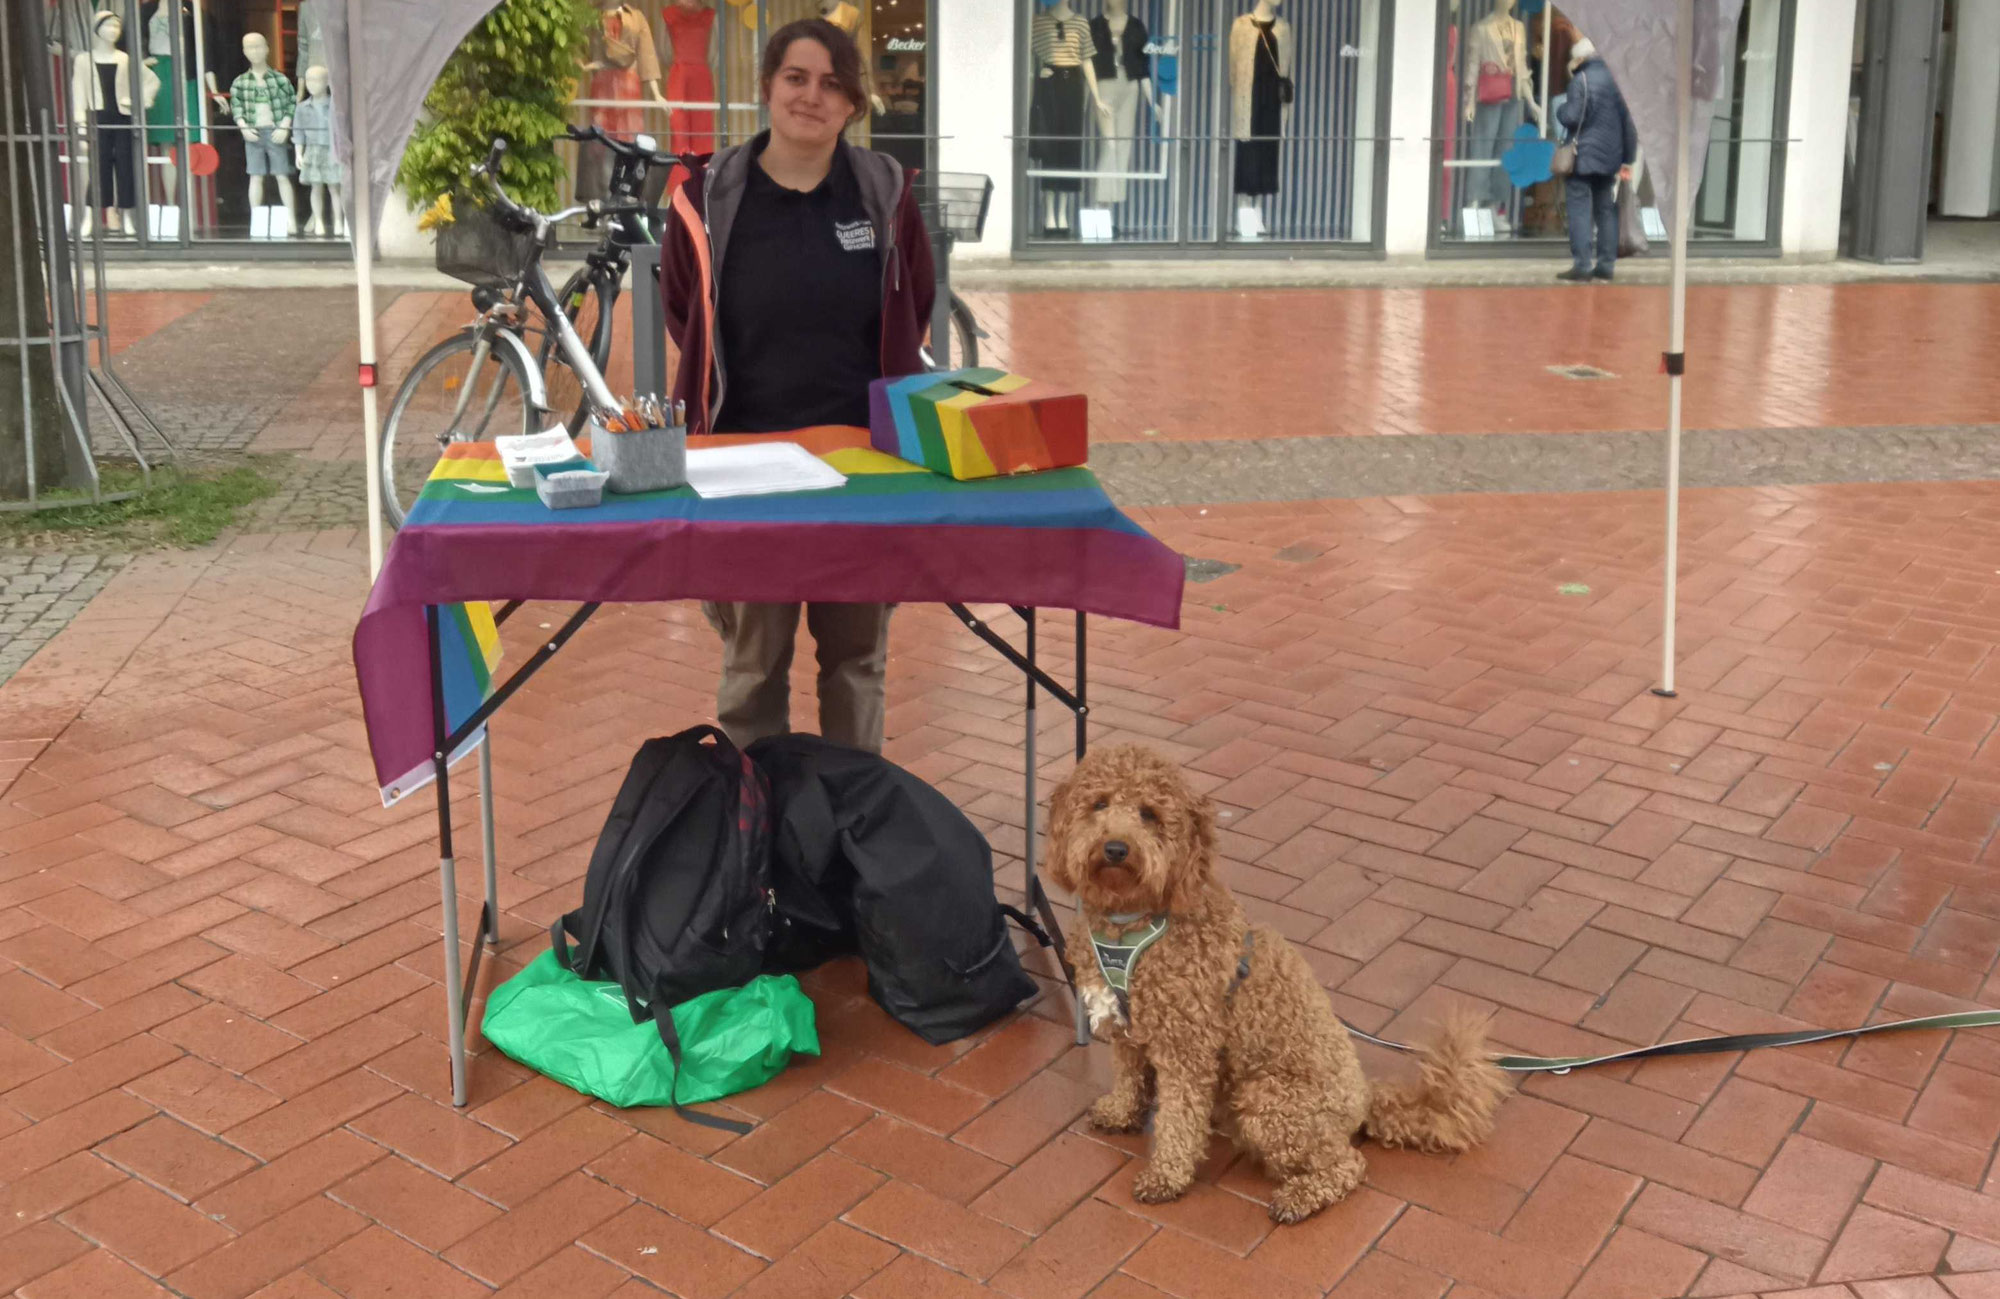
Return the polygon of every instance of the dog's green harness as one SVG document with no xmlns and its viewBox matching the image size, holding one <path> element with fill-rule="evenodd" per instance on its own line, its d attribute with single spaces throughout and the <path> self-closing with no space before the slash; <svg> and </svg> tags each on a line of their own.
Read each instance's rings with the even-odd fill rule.
<svg viewBox="0 0 2000 1299">
<path fill-rule="evenodd" d="M 1146 927 L 1135 931 L 1129 930 L 1121 937 L 1114 939 L 1094 928 L 1090 934 L 1099 971 L 1115 997 L 1121 1019 L 1130 1023 L 1130 982 L 1141 955 L 1167 932 L 1169 917 L 1163 913 L 1144 918 L 1136 913 L 1106 915 L 1108 923 L 1122 927 L 1138 924 L 1143 919 Z M 1230 999 L 1249 975 L 1254 944 L 1254 932 L 1246 928 L 1236 969 L 1226 994 Z"/>
</svg>

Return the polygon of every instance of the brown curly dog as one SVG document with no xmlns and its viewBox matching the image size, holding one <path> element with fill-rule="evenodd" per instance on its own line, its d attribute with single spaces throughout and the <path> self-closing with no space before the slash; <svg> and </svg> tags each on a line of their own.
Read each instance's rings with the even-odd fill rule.
<svg viewBox="0 0 2000 1299">
<path fill-rule="evenodd" d="M 1422 1053 L 1415 1082 L 1369 1084 L 1346 1031 L 1306 962 L 1274 929 L 1250 926 L 1240 905 L 1213 871 L 1213 809 L 1166 759 L 1140 746 L 1119 746 L 1092 752 L 1052 795 L 1046 873 L 1081 902 L 1067 942 L 1094 1026 L 1108 1027 L 1116 1061 L 1113 1088 L 1088 1111 L 1093 1125 L 1112 1131 L 1136 1131 L 1153 1112 L 1151 1159 L 1135 1178 L 1134 1196 L 1145 1203 L 1172 1201 L 1190 1189 L 1214 1124 L 1262 1164 L 1277 1182 L 1269 1212 L 1279 1222 L 1297 1222 L 1348 1195 L 1363 1179 L 1366 1164 L 1353 1139 L 1362 1131 L 1384 1144 L 1460 1152 L 1485 1139 L 1508 1084 L 1488 1059 L 1479 1023 L 1454 1019 Z M 1135 957 L 1117 947 L 1150 938 Z"/>
</svg>

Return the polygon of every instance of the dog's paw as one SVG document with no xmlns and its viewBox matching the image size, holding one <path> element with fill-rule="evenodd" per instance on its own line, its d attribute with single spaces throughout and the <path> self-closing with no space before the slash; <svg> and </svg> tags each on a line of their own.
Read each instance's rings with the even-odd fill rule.
<svg viewBox="0 0 2000 1299">
<path fill-rule="evenodd" d="M 1327 1207 L 1337 1199 L 1326 1186 L 1299 1181 L 1292 1181 L 1280 1185 L 1275 1189 L 1269 1207 L 1269 1215 L 1274 1222 L 1287 1225 L 1300 1222 Z"/>
<path fill-rule="evenodd" d="M 1141 1106 L 1115 1094 L 1108 1094 L 1101 1097 L 1090 1106 L 1087 1116 L 1093 1126 L 1106 1132 L 1125 1133 L 1137 1131 L 1143 1127 L 1145 1115 Z"/>
<path fill-rule="evenodd" d="M 1176 1200 L 1186 1193 L 1192 1182 L 1191 1178 L 1172 1175 L 1160 1169 L 1157 1164 L 1150 1163 L 1135 1176 L 1133 1184 L 1133 1196 L 1139 1203 L 1158 1204 Z"/>
</svg>

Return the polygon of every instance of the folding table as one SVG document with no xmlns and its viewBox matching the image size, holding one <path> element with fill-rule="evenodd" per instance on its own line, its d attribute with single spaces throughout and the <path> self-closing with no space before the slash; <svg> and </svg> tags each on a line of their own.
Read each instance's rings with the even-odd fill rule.
<svg viewBox="0 0 2000 1299">
<path fill-rule="evenodd" d="M 865 429 L 823 427 L 775 437 L 800 443 L 848 476 L 840 490 L 704 500 L 687 489 L 606 498 L 600 507 L 557 512 L 543 506 L 533 491 L 511 488 L 491 443 L 454 444 L 439 462 L 390 549 L 355 632 L 353 649 L 370 744 L 385 807 L 437 783 L 445 975 L 454 1102 L 467 1102 L 465 1031 L 481 953 L 497 941 L 498 903 L 488 722 L 510 697 L 566 644 L 604 602 L 675 601 L 942 603 L 1023 674 L 1025 690 L 1026 901 L 1053 928 L 1053 912 L 1034 866 L 1037 693 L 1046 692 L 1074 717 L 1077 756 L 1084 752 L 1087 723 L 1087 613 L 1177 628 L 1184 577 L 1183 559 L 1116 509 L 1087 468 L 970 482 L 954 481 L 870 449 Z M 449 783 L 452 764 L 478 748 L 485 886 L 469 969 L 462 969 Z M 503 680 L 497 676 L 500 625 L 528 600 L 578 602 L 580 607 Z M 1066 688 L 1039 664 L 1037 610 L 1075 611 L 1075 686 Z M 1018 648 L 967 606 L 1012 606 L 1026 625 Z M 1052 935 L 1066 978 L 1074 978 L 1057 929 Z M 716 446 L 757 439 L 722 436 L 701 441 Z M 1079 1006 L 1079 1042 L 1088 1038 Z"/>
</svg>

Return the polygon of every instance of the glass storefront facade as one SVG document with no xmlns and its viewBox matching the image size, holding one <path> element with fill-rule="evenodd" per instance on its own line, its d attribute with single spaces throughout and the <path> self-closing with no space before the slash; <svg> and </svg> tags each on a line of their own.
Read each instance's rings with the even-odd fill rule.
<svg viewBox="0 0 2000 1299">
<path fill-rule="evenodd" d="M 758 71 L 766 36 L 785 24 L 802 18 L 825 17 L 852 34 L 860 48 L 871 97 L 868 116 L 849 131 L 849 139 L 894 155 L 910 167 L 925 168 L 933 110 L 929 83 L 931 0 L 627 0 L 605 7 L 602 35 L 594 42 L 592 58 L 610 65 L 585 75 L 575 107 L 575 120 L 624 137 L 646 131 L 672 151 L 705 153 L 747 140 L 762 128 Z M 607 170 L 601 148 L 563 146 L 577 199 L 601 196 Z M 618 57 L 603 59 L 606 48 Z"/>
<path fill-rule="evenodd" d="M 1052 5 L 1030 0 L 1017 39 L 1016 246 L 1054 256 L 1131 249 L 1322 246 L 1368 249 L 1379 236 L 1388 101 L 1387 46 L 1395 0 L 1060 0 Z"/>
<path fill-rule="evenodd" d="M 64 112 L 76 123 L 76 156 L 66 160 L 79 201 L 70 220 L 91 209 L 111 243 L 165 256 L 206 243 L 239 242 L 283 256 L 346 256 L 348 246 L 331 191 L 312 184 L 326 175 L 317 132 L 307 69 L 318 63 L 316 7 L 334 0 L 26 0 L 47 5 L 51 67 Z M 644 131 L 676 151 L 705 152 L 747 139 L 762 127 L 756 75 L 765 36 L 793 19 L 824 16 L 853 33 L 861 48 L 871 92 L 870 111 L 849 136 L 922 169 L 935 128 L 931 76 L 932 0 L 610 0 L 588 58 L 605 66 L 580 71 L 574 118 L 627 136 Z M 274 149 L 238 130 L 228 98 L 239 76 L 252 71 L 245 40 L 259 38 L 272 79 L 282 79 L 300 117 L 292 140 Z M 108 51 L 93 48 L 95 14 L 106 9 L 121 18 L 116 51 L 124 57 L 126 91 L 114 84 L 110 102 L 91 86 Z M 601 150 L 562 145 L 574 197 L 601 195 L 607 173 Z M 159 84 L 140 120 L 122 122 L 114 106 L 123 98 L 142 103 L 153 77 Z"/>
<path fill-rule="evenodd" d="M 345 248 L 330 185 L 339 183 L 332 163 L 328 92 L 316 76 L 309 94 L 305 68 L 319 64 L 314 6 L 331 0 L 26 0 L 45 3 L 54 83 L 75 144 L 68 157 L 73 222 L 88 211 L 106 235 L 147 250 L 164 251 L 215 241 L 249 240 Z M 294 130 L 283 144 L 264 137 L 248 141 L 231 116 L 232 90 L 294 120 Z M 104 11 L 119 19 L 115 45 L 96 16 Z M 249 75 L 259 89 L 239 88 L 239 78 Z M 265 70 L 253 70 L 253 52 Z"/>
<path fill-rule="evenodd" d="M 763 40 L 786 21 L 824 15 L 854 33 L 863 52 L 872 101 L 850 138 L 935 171 L 941 96 L 957 123 L 948 150 L 994 175 L 1013 253 L 1032 258 L 1185 255 L 1331 255 L 1428 250 L 1434 255 L 1561 255 L 1566 241 L 1560 181 L 1514 185 L 1501 161 L 1519 129 L 1539 136 L 1568 87 L 1568 52 L 1583 32 L 1550 0 L 1402 0 L 1405 45 L 1436 49 L 1431 84 L 1390 85 L 1398 23 L 1397 0 L 1014 0 L 1014 40 L 939 56 L 939 0 L 607 0 L 592 69 L 580 69 L 575 120 L 697 152 L 741 142 L 761 128 L 756 76 Z M 254 35 L 301 102 L 320 0 L 41 0 L 50 16 L 52 70 L 66 111 L 84 105 L 70 190 L 103 190 L 138 214 L 112 245 L 169 255 L 220 241 L 278 256 L 343 256 L 347 246 L 330 201 L 319 226 L 297 139 L 280 149 L 281 169 L 246 144 L 226 97 L 250 64 L 244 38 Z M 1795 0 L 1746 0 L 1694 211 L 1697 244 L 1736 252 L 1777 249 L 1796 24 L 1810 20 Z M 158 87 L 141 122 L 93 111 L 92 16 L 105 6 L 125 20 L 117 48 Z M 1427 184 L 1428 206 L 1397 206 L 1397 230 L 1387 231 L 1392 99 L 1399 121 L 1429 121 L 1428 176 L 1422 144 L 1398 145 L 1396 193 Z M 604 161 L 565 144 L 571 198 L 602 192 Z"/>
<path fill-rule="evenodd" d="M 1517 187 L 1504 161 L 1520 135 L 1558 139 L 1555 114 L 1568 88 L 1571 50 L 1586 33 L 1549 0 L 1438 0 L 1438 58 L 1435 81 L 1431 248 L 1487 256 L 1504 247 L 1556 257 L 1567 253 L 1563 181 L 1551 178 Z M 1789 60 L 1797 0 L 1745 0 L 1707 147 L 1707 158 L 1690 233 L 1696 243 L 1748 251 L 1775 248 L 1786 136 Z M 1637 185 L 1651 234 L 1662 236 L 1648 173 L 1659 161 L 1641 157 Z"/>
</svg>

